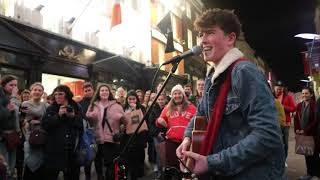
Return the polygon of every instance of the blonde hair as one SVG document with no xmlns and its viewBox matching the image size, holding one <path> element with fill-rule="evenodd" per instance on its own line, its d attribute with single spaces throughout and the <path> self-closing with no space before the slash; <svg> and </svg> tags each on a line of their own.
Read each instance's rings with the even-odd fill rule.
<svg viewBox="0 0 320 180">
<path fill-rule="evenodd" d="M 172 97 L 168 104 L 168 114 L 167 114 L 168 116 L 173 115 L 173 113 L 176 109 L 177 104 L 174 101 L 173 97 Z M 181 112 L 178 113 L 184 112 L 187 108 L 190 102 L 187 99 L 185 95 L 183 95 L 182 105 Z"/>
<path fill-rule="evenodd" d="M 39 86 L 43 89 L 41 90 L 44 90 L 44 88 L 41 82 L 37 82 L 33 83 L 30 87 L 30 91 L 32 91 L 32 90 L 35 86 Z"/>
</svg>

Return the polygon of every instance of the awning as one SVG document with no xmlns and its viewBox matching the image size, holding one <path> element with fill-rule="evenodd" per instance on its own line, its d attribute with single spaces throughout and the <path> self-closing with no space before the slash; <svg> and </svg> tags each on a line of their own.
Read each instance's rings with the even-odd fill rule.
<svg viewBox="0 0 320 180">
<path fill-rule="evenodd" d="M 141 79 L 142 77 L 142 70 L 144 66 L 143 64 L 137 62 L 127 58 L 120 55 L 113 55 L 113 56 L 98 60 L 95 61 L 91 63 L 94 66 L 92 67 L 97 67 L 102 69 L 107 72 L 111 72 L 115 74 L 118 74 L 129 79 Z"/>
</svg>

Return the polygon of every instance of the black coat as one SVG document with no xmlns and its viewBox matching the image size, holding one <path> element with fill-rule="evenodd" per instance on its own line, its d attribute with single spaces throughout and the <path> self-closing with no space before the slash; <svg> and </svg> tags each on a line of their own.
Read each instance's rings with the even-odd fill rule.
<svg viewBox="0 0 320 180">
<path fill-rule="evenodd" d="M 42 121 L 42 125 L 43 129 L 47 132 L 47 141 L 44 149 L 45 157 L 45 166 L 49 168 L 54 168 L 63 169 L 70 165 L 70 161 L 76 160 L 75 159 L 76 143 L 76 139 L 82 134 L 83 130 L 83 116 L 81 111 L 81 107 L 75 102 L 68 103 L 73 107 L 75 114 L 75 118 L 71 119 L 64 115 L 61 118 L 58 114 L 60 106 L 55 103 L 49 106 L 44 117 Z"/>
<path fill-rule="evenodd" d="M 79 103 L 82 109 L 83 115 L 85 117 L 87 111 L 90 104 L 91 98 L 84 97 Z"/>
<path fill-rule="evenodd" d="M 5 94 L 4 90 L 0 85 L 0 133 L 4 130 L 10 130 L 15 129 L 16 125 L 16 116 L 15 111 L 10 111 L 7 109 L 7 105 L 11 102 L 10 101 L 9 97 Z"/>
<path fill-rule="evenodd" d="M 164 128 L 158 128 L 155 123 L 156 123 L 157 118 L 159 117 L 163 109 L 163 108 L 161 109 L 159 105 L 156 103 L 153 107 L 150 114 L 148 118 L 147 124 L 148 124 L 149 131 L 149 135 L 153 137 L 157 137 L 160 132 L 164 132 L 167 130 Z"/>
</svg>

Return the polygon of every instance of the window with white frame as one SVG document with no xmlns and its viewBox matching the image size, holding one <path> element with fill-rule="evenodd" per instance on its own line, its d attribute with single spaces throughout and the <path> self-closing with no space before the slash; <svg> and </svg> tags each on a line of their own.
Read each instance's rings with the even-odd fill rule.
<svg viewBox="0 0 320 180">
<path fill-rule="evenodd" d="M 190 20 L 192 18 L 191 13 L 191 6 L 189 2 L 186 2 L 186 15 Z"/>
<path fill-rule="evenodd" d="M 190 50 L 193 46 L 193 39 L 192 32 L 189 28 L 187 31 L 188 44 L 187 45 Z"/>
</svg>

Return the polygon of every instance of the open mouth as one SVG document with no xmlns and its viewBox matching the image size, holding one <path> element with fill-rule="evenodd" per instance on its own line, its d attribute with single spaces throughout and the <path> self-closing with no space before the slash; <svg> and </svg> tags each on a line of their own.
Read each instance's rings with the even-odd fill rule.
<svg viewBox="0 0 320 180">
<path fill-rule="evenodd" d="M 214 48 L 210 47 L 204 47 L 203 50 L 203 52 L 207 52 L 212 50 Z"/>
</svg>

